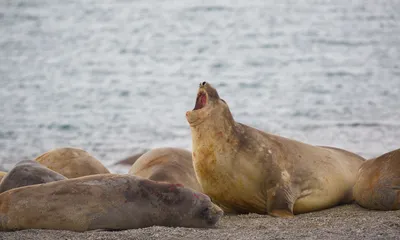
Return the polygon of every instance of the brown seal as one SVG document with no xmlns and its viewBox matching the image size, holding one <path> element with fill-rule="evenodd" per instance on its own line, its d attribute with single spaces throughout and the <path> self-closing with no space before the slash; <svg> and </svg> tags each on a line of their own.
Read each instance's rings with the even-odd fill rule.
<svg viewBox="0 0 400 240">
<path fill-rule="evenodd" d="M 52 229 L 78 231 L 85 231 L 97 229 L 103 229 L 116 230 L 142 228 L 156 225 L 165 226 L 197 227 L 204 228 L 214 226 L 223 214 L 222 210 L 210 201 L 208 196 L 190 189 L 177 186 L 173 184 L 161 183 L 129 175 L 101 174 L 37 185 L 33 185 L 10 190 L 0 194 L 0 230 L 43 229 Z"/>
<path fill-rule="evenodd" d="M 295 214 L 325 209 L 343 203 L 352 201 L 352 188 L 355 182 L 358 169 L 364 159 L 358 155 L 350 154 L 346 151 L 331 148 L 315 146 L 263 132 L 235 121 L 226 102 L 220 98 L 217 92 L 210 84 L 203 82 L 200 86 L 193 111 L 187 111 L 186 116 L 191 128 L 194 166 L 197 178 L 204 192 L 226 212 L 241 213 L 253 212 L 275 216 L 291 217 Z"/>
<path fill-rule="evenodd" d="M 46 167 L 35 161 L 26 160 L 18 163 L 6 174 L 0 184 L 0 193 L 15 188 L 26 186 L 51 182 L 56 181 L 63 180 L 67 179 L 63 175 L 51 170 Z"/>
<path fill-rule="evenodd" d="M 148 151 L 143 151 L 145 152 L 141 152 L 128 157 L 119 161 L 113 164 L 116 165 L 127 165 L 131 167 L 143 154 L 147 152 Z"/>
<path fill-rule="evenodd" d="M 98 174 L 104 174 L 109 172 L 104 166 L 101 162 L 92 156 L 87 152 L 81 149 L 73 148 L 58 148 L 53 150 L 52 150 L 45 153 L 36 158 L 35 160 L 45 166 L 59 173 L 68 178 L 73 178 L 91 175 Z"/>
<path fill-rule="evenodd" d="M 130 174 L 156 181 L 160 181 L 179 184 L 183 184 L 185 186 L 201 192 L 201 188 L 196 178 L 193 166 L 191 152 L 184 149 L 174 148 L 156 148 L 142 155 L 132 166 L 128 174 Z"/>
<path fill-rule="evenodd" d="M 356 202 L 361 206 L 369 209 L 378 210 L 400 210 L 400 149 L 397 149 L 376 158 L 364 162 L 360 168 L 357 179 L 353 189 L 353 194 Z"/>
</svg>

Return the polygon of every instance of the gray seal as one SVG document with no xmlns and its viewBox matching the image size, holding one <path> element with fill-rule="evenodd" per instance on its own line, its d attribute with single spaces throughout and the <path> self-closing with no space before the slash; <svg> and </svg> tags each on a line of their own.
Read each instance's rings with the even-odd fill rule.
<svg viewBox="0 0 400 240">
<path fill-rule="evenodd" d="M 163 226 L 208 228 L 214 226 L 223 214 L 222 210 L 211 202 L 209 197 L 201 193 L 173 184 L 161 183 L 129 175 L 107 174 L 94 175 L 37 185 L 33 185 L 10 190 L 0 194 L 0 230 L 45 229 L 70 230 L 79 232 L 98 229 L 117 230 L 141 228 L 157 225 Z"/>
<path fill-rule="evenodd" d="M 49 169 L 35 161 L 26 160 L 18 163 L 14 166 L 14 168 L 5 175 L 0 184 L 0 193 L 15 188 L 37 184 L 52 182 L 55 181 L 64 180 L 67 178 L 62 175 Z"/>
</svg>

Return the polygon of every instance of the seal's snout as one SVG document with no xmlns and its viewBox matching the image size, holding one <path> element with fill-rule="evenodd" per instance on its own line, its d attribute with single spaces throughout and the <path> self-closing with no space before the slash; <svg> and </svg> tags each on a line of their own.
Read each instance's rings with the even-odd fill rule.
<svg viewBox="0 0 400 240">
<path fill-rule="evenodd" d="M 211 100 L 219 99 L 218 93 L 216 91 L 210 84 L 204 81 L 205 82 L 203 82 L 199 84 L 199 88 L 196 100 L 196 102 L 195 106 L 193 110 L 198 110 L 204 108 L 210 100 L 213 101 Z"/>
<path fill-rule="evenodd" d="M 194 108 L 186 113 L 186 118 L 190 125 L 193 127 L 201 123 L 210 116 L 214 112 L 218 112 L 213 110 L 220 106 L 219 103 L 220 98 L 215 88 L 212 87 L 210 83 L 206 82 L 201 82 L 197 94 Z"/>
<path fill-rule="evenodd" d="M 208 208 L 205 210 L 205 214 L 204 216 L 208 225 L 211 226 L 215 225 L 220 219 L 223 215 L 223 210 L 216 205 L 212 203 L 212 206 Z"/>
</svg>

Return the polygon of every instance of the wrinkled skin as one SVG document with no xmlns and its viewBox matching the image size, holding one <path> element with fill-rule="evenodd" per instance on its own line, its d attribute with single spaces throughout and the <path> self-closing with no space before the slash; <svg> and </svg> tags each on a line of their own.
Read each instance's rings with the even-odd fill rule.
<svg viewBox="0 0 400 240">
<path fill-rule="evenodd" d="M 156 181 L 181 184 L 194 190 L 201 192 L 201 188 L 198 182 L 194 171 L 191 152 L 184 149 L 174 148 L 156 148 L 142 155 L 132 166 L 128 174 L 130 174 Z"/>
<path fill-rule="evenodd" d="M 104 174 L 109 173 L 108 169 L 98 160 L 92 156 L 87 152 L 81 149 L 73 148 L 58 148 L 47 152 L 39 156 L 34 160 L 45 166 L 59 173 L 68 178 L 74 178 L 98 174 Z"/>
<path fill-rule="evenodd" d="M 362 164 L 359 171 L 356 183 L 353 189 L 353 194 L 356 202 L 361 206 L 369 209 L 378 210 L 400 210 L 400 149 L 398 149 L 387 153 L 374 159 L 369 160 Z"/>
<path fill-rule="evenodd" d="M 27 161 L 22 161 L 16 164 L 13 169 L 10 170 L 4 177 L 0 184 L 0 193 L 15 188 L 37 184 L 52 182 L 55 181 L 64 180 L 67 178 L 62 175 L 49 169 L 42 165 L 34 161 L 26 160 Z"/>
<path fill-rule="evenodd" d="M 129 175 L 101 174 L 96 175 L 13 189 L 0 194 L 0 230 L 43 229 L 52 229 L 78 231 L 80 232 L 97 229 L 105 229 L 116 230 L 142 228 L 155 225 L 166 226 L 197 227 L 202 228 L 214 226 L 223 214 L 222 210 L 210 201 L 209 197 L 201 193 L 172 184 L 160 183 Z"/>
<path fill-rule="evenodd" d="M 263 132 L 235 121 L 226 102 L 220 98 L 216 90 L 210 84 L 203 82 L 200 86 L 197 96 L 195 108 L 187 112 L 186 116 L 191 128 L 193 152 L 193 162 L 197 178 L 204 192 L 227 213 L 247 213 L 251 212 L 282 217 L 291 217 L 295 214 L 325 209 L 343 203 L 352 202 L 352 188 L 355 182 L 358 169 L 364 160 L 362 157 L 344 150 L 334 148 L 314 146 Z"/>
</svg>

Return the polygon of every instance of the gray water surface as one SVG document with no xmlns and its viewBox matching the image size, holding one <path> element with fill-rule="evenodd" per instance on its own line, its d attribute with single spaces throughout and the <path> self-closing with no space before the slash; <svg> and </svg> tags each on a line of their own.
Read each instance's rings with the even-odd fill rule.
<svg viewBox="0 0 400 240">
<path fill-rule="evenodd" d="M 185 112 L 193 108 L 199 82 L 208 81 L 216 87 L 221 97 L 227 101 L 236 120 L 259 129 L 312 144 L 341 147 L 369 158 L 400 147 L 400 1 L 293 1 L 165 1 L 159 0 L 117 1 L 71 0 L 67 1 L 41 0 L 1 0 L 0 6 L 0 165 L 7 169 L 20 160 L 34 157 L 52 148 L 66 146 L 81 147 L 103 161 L 112 171 L 123 172 L 128 170 L 110 166 L 116 161 L 145 149 L 167 146 L 191 148 L 190 128 L 185 118 Z"/>
</svg>

